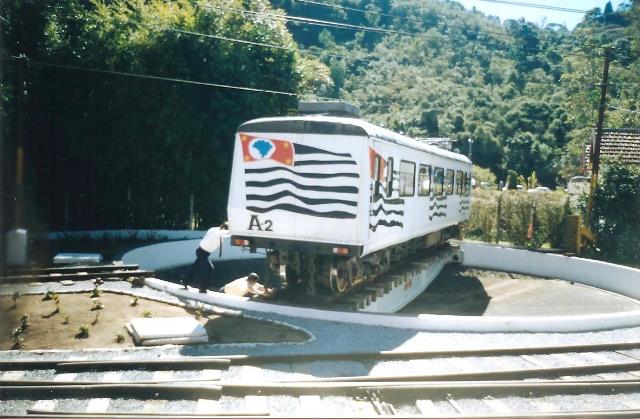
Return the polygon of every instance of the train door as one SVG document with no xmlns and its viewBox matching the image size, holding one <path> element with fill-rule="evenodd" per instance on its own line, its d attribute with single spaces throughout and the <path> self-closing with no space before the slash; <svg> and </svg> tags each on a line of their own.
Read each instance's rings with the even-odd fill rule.
<svg viewBox="0 0 640 419">
<path fill-rule="evenodd" d="M 376 222 L 376 218 L 375 207 L 383 193 L 385 179 L 384 178 L 385 173 L 384 168 L 384 159 L 372 149 L 370 149 L 371 169 L 370 177 L 371 176 L 370 186 L 371 188 L 370 195 L 369 218 L 369 223 L 370 229 Z"/>
</svg>

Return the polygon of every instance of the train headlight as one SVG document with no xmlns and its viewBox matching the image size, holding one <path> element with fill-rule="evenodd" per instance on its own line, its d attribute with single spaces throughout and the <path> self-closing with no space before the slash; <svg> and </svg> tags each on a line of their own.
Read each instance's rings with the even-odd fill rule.
<svg viewBox="0 0 640 419">
<path fill-rule="evenodd" d="M 331 251 L 335 254 L 342 255 L 346 255 L 349 253 L 349 249 L 348 248 L 340 247 L 334 247 Z"/>
</svg>

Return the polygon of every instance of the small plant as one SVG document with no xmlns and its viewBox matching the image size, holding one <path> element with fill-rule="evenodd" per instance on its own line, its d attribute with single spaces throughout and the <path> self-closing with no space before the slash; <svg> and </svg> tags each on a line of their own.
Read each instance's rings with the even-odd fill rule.
<svg viewBox="0 0 640 419">
<path fill-rule="evenodd" d="M 196 320 L 200 320 L 202 317 L 203 313 L 202 309 L 198 307 L 194 311 L 194 316 Z"/>
<path fill-rule="evenodd" d="M 138 305 L 139 299 L 138 297 L 134 297 L 134 298 L 130 300 L 130 306 L 134 307 Z"/>
<path fill-rule="evenodd" d="M 29 319 L 30 321 L 30 315 L 28 314 L 23 314 L 20 320 L 20 327 L 22 330 L 22 331 L 26 330 L 29 326 L 30 324 Z"/>
<path fill-rule="evenodd" d="M 17 350 L 17 349 L 21 349 L 23 347 L 24 339 L 19 335 L 15 335 L 17 336 L 13 336 L 13 342 L 12 349 Z"/>
<path fill-rule="evenodd" d="M 103 303 L 99 300 L 97 299 L 93 301 L 93 305 L 91 309 L 91 311 L 100 310 L 102 310 L 104 307 Z"/>
<path fill-rule="evenodd" d="M 144 310 L 142 314 L 144 318 L 150 318 L 152 314 L 151 311 L 147 310 Z"/>
<path fill-rule="evenodd" d="M 11 331 L 10 336 L 15 339 L 15 337 L 20 335 L 23 333 L 23 329 L 20 327 L 16 327 Z"/>
<path fill-rule="evenodd" d="M 13 307 L 14 309 L 17 308 L 17 304 L 20 297 L 21 297 L 21 293 L 18 291 L 14 291 L 12 295 Z"/>
<path fill-rule="evenodd" d="M 92 321 L 92 325 L 96 325 L 98 323 L 100 316 L 100 311 L 96 311 L 94 320 Z"/>
<path fill-rule="evenodd" d="M 132 287 L 141 287 L 145 285 L 145 278 L 143 277 L 130 277 L 126 280 L 131 283 Z"/>
<path fill-rule="evenodd" d="M 42 301 L 45 301 L 52 300 L 56 294 L 52 291 L 51 290 L 47 290 L 44 295 Z"/>
<path fill-rule="evenodd" d="M 99 298 L 102 293 L 103 292 L 99 289 L 99 285 L 97 283 L 94 288 L 91 292 L 90 297 L 93 298 Z"/>
<path fill-rule="evenodd" d="M 67 315 L 65 315 L 63 319 L 62 325 L 63 324 L 65 325 L 69 323 L 69 316 Z"/>
<path fill-rule="evenodd" d="M 79 328 L 79 332 L 76 334 L 76 338 L 83 339 L 88 338 L 89 336 L 89 326 L 86 324 L 82 324 Z"/>
<path fill-rule="evenodd" d="M 94 283 L 96 286 L 104 284 L 104 280 L 100 278 L 96 278 L 95 280 L 94 278 Z"/>
<path fill-rule="evenodd" d="M 115 342 L 118 343 L 123 343 L 125 340 L 125 336 L 121 333 L 117 333 L 116 335 Z"/>
</svg>

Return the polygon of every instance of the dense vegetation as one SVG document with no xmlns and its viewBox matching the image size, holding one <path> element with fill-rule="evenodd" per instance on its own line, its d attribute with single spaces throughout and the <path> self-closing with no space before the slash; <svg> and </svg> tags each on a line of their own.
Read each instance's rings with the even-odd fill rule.
<svg viewBox="0 0 640 419">
<path fill-rule="evenodd" d="M 367 119 L 413 136 L 448 136 L 456 141 L 456 148 L 466 153 L 473 138 L 473 162 L 486 169 L 484 176 L 531 178 L 534 172 L 541 184 L 554 187 L 582 171 L 581 158 L 595 122 L 604 49 L 610 46 L 613 59 L 605 127 L 640 127 L 640 2 L 634 0 L 614 11 L 609 3 L 590 12 L 573 32 L 559 25 L 540 26 L 520 20 L 503 22 L 475 11 L 465 11 L 456 1 L 416 0 L 322 0 L 325 5 L 303 0 L 179 0 L 168 2 L 161 0 L 12 0 L 2 2 L 4 82 L 0 91 L 6 120 L 3 172 L 15 173 L 13 153 L 18 142 L 24 142 L 26 167 L 25 208 L 31 208 L 27 223 L 44 229 L 126 227 L 188 227 L 192 196 L 196 225 L 207 226 L 224 220 L 233 131 L 239 123 L 252 117 L 290 113 L 295 107 L 297 96 L 253 92 L 84 70 L 79 67 L 345 99 L 359 105 Z M 364 31 L 283 21 L 272 14 L 285 14 L 370 28 Z M 5 175 L 4 207 L 12 208 L 14 178 Z M 219 37 L 256 42 L 263 45 L 242 43 Z M 42 63 L 57 63 L 68 67 L 53 67 Z"/>
<path fill-rule="evenodd" d="M 274 5 L 284 8 L 289 14 L 370 27 L 380 27 L 413 35 L 366 33 L 306 26 L 289 26 L 295 38 L 301 45 L 317 47 L 324 53 L 344 56 L 340 58 L 325 56 L 323 61 L 330 67 L 334 82 L 334 95 L 350 100 L 361 106 L 366 116 L 375 122 L 413 136 L 448 136 L 458 141 L 457 149 L 468 153 L 467 139 L 472 138 L 474 162 L 489 169 L 505 181 L 509 169 L 526 178 L 535 170 L 542 184 L 552 187 L 581 172 L 580 159 L 595 123 L 604 48 L 611 47 L 614 61 L 611 67 L 611 82 L 616 83 L 610 91 L 610 103 L 618 108 L 636 110 L 640 84 L 623 84 L 640 82 L 640 38 L 639 23 L 640 3 L 626 4 L 615 12 L 609 3 L 588 13 L 583 21 L 572 33 L 562 26 L 553 24 L 542 27 L 521 20 L 501 22 L 478 12 L 465 11 L 458 3 L 429 0 L 378 1 L 348 0 L 323 1 L 340 7 L 321 6 L 316 3 L 296 0 L 273 0 Z M 640 127 L 640 114 L 611 108 L 607 110 L 605 127 Z"/>
</svg>

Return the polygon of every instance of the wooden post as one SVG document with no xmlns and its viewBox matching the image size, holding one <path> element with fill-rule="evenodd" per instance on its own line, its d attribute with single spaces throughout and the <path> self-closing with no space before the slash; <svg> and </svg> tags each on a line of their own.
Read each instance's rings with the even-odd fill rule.
<svg viewBox="0 0 640 419">
<path fill-rule="evenodd" d="M 597 187 L 599 170 L 600 156 L 600 149 L 603 125 L 606 103 L 606 97 L 608 85 L 608 75 L 611 56 L 611 52 L 609 48 L 605 49 L 603 74 L 602 78 L 601 91 L 595 137 L 592 145 L 590 154 L 592 167 L 591 173 L 590 192 L 587 207 L 585 222 L 587 228 L 590 224 L 591 218 L 591 213 L 593 208 L 595 191 Z"/>
<path fill-rule="evenodd" d="M 502 199 L 504 194 L 501 192 L 498 199 L 497 210 L 496 232 L 496 243 L 499 243 L 500 240 L 501 226 Z"/>
</svg>

